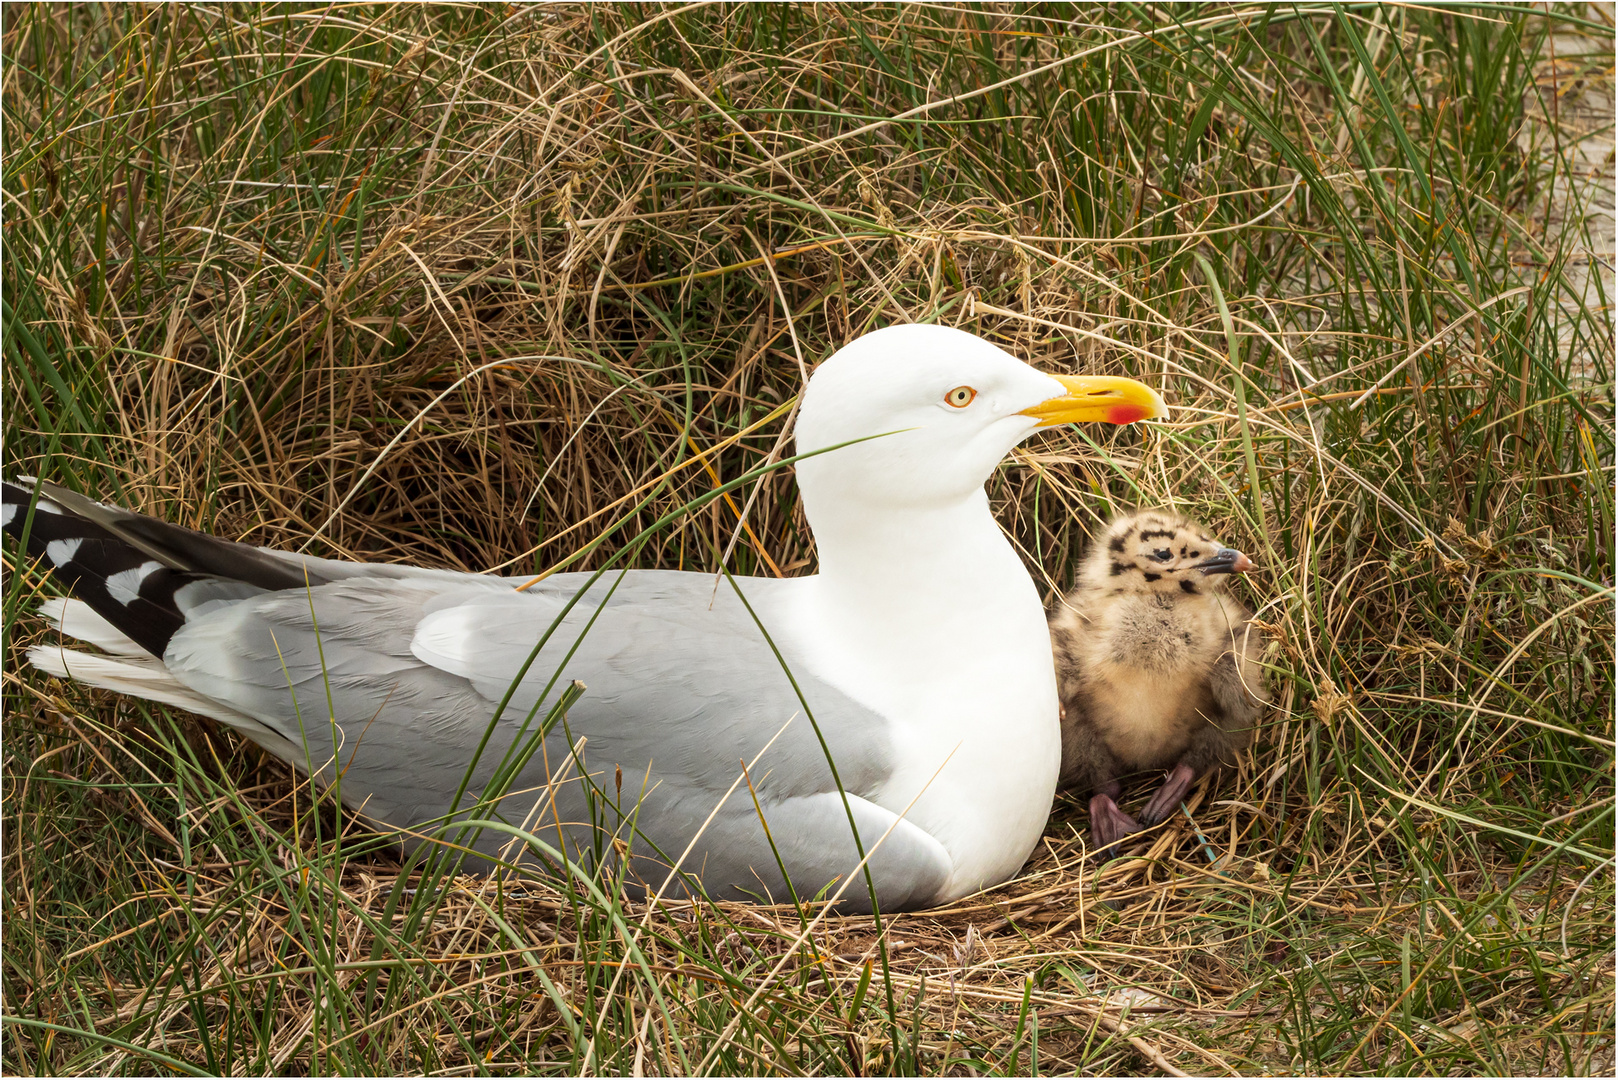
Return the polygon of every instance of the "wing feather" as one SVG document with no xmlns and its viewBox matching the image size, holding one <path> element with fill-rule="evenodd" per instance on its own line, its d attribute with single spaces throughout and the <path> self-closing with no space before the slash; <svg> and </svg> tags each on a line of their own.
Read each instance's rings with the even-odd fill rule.
<svg viewBox="0 0 1618 1080">
<path fill-rule="evenodd" d="M 884 907 L 923 904 L 943 888 L 951 862 L 939 842 L 872 801 L 893 769 L 886 721 L 804 670 L 794 669 L 803 700 L 741 602 L 706 575 L 639 571 L 617 585 L 606 575 L 565 614 L 564 609 L 589 575 L 563 575 L 520 593 L 507 583 L 468 575 L 352 576 L 318 587 L 269 593 L 222 605 L 186 622 L 163 658 L 172 675 L 196 693 L 261 722 L 300 751 L 298 767 L 331 778 L 340 763 L 343 800 L 394 826 L 420 830 L 443 818 L 485 734 L 489 745 L 470 775 L 469 791 L 484 791 L 531 713 L 543 717 L 575 679 L 588 688 L 513 781 L 500 815 L 559 841 L 586 863 L 612 854 L 605 833 L 633 839 L 634 870 L 655 887 L 663 864 L 697 841 L 688 862 L 713 896 L 787 895 L 746 783 L 714 810 L 748 762 L 751 785 L 799 894 L 810 897 L 858 863 L 848 816 L 803 701 L 829 744 L 865 846 L 889 834 L 871 863 Z M 789 613 L 792 582 L 741 579 L 766 627 Z M 476 847 L 493 857 L 510 837 L 490 832 Z M 851 910 L 865 903 L 862 886 L 849 890 Z M 496 721 L 495 708 L 510 690 L 510 705 Z"/>
</svg>

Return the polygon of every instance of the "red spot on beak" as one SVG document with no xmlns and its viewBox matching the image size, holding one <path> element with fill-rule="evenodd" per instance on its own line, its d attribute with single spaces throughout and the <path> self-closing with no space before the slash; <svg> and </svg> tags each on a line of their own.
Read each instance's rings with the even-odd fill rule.
<svg viewBox="0 0 1618 1080">
<path fill-rule="evenodd" d="M 1108 409 L 1105 415 L 1105 422 L 1117 425 L 1126 425 L 1134 423 L 1152 415 L 1145 407 L 1133 404 L 1119 404 Z"/>
<path fill-rule="evenodd" d="M 1254 564 L 1245 554 L 1238 554 L 1237 558 L 1232 568 L 1232 573 L 1243 573 L 1253 568 Z"/>
</svg>

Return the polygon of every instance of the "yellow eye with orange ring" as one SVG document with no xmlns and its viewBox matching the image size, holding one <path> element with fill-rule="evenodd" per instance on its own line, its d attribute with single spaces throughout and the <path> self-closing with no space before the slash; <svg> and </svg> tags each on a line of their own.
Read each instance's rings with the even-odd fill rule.
<svg viewBox="0 0 1618 1080">
<path fill-rule="evenodd" d="M 962 385 L 951 389 L 945 396 L 946 403 L 955 408 L 964 408 L 971 404 L 977 395 L 977 391 L 969 386 Z"/>
</svg>

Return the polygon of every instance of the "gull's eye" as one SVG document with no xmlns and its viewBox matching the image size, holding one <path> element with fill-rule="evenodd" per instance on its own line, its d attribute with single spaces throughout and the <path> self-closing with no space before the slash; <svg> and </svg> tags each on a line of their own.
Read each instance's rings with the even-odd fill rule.
<svg viewBox="0 0 1618 1080">
<path fill-rule="evenodd" d="M 1172 552 L 1168 549 L 1158 549 L 1150 556 L 1155 560 L 1161 562 L 1166 562 L 1171 560 L 1172 556 Z"/>
<path fill-rule="evenodd" d="M 964 408 L 971 404 L 977 395 L 977 391 L 969 386 L 962 385 L 949 390 L 945 397 L 946 403 L 955 408 Z"/>
</svg>

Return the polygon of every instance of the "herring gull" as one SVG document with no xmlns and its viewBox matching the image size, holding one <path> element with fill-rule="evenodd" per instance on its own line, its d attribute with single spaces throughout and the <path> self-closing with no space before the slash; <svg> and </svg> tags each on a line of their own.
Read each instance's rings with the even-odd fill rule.
<svg viewBox="0 0 1618 1080">
<path fill-rule="evenodd" d="M 1052 803 L 1061 756 L 1057 692 L 1044 613 L 1033 581 L 991 514 L 984 484 L 1004 455 L 1038 428 L 1082 420 L 1124 423 L 1167 414 L 1160 396 L 1131 379 L 1045 375 L 968 332 L 916 324 L 875 331 L 845 346 L 813 373 L 795 427 L 797 480 L 818 553 L 819 573 L 794 579 L 738 578 L 662 570 L 557 574 L 525 589 L 519 580 L 404 566 L 324 560 L 226 542 L 28 479 L 4 484 L 3 525 L 76 598 L 45 601 L 44 613 L 61 632 L 96 651 L 41 644 L 27 658 L 43 672 L 210 716 L 339 791 L 342 802 L 416 843 L 431 836 L 472 844 L 482 869 L 496 860 L 567 859 L 586 869 L 628 858 L 626 878 L 650 888 L 693 879 L 714 899 L 808 899 L 841 888 L 846 911 L 932 907 L 1011 878 L 1037 843 Z M 492 823 L 470 838 L 455 827 L 469 817 Z M 873 889 L 851 883 L 863 856 Z"/>
</svg>

